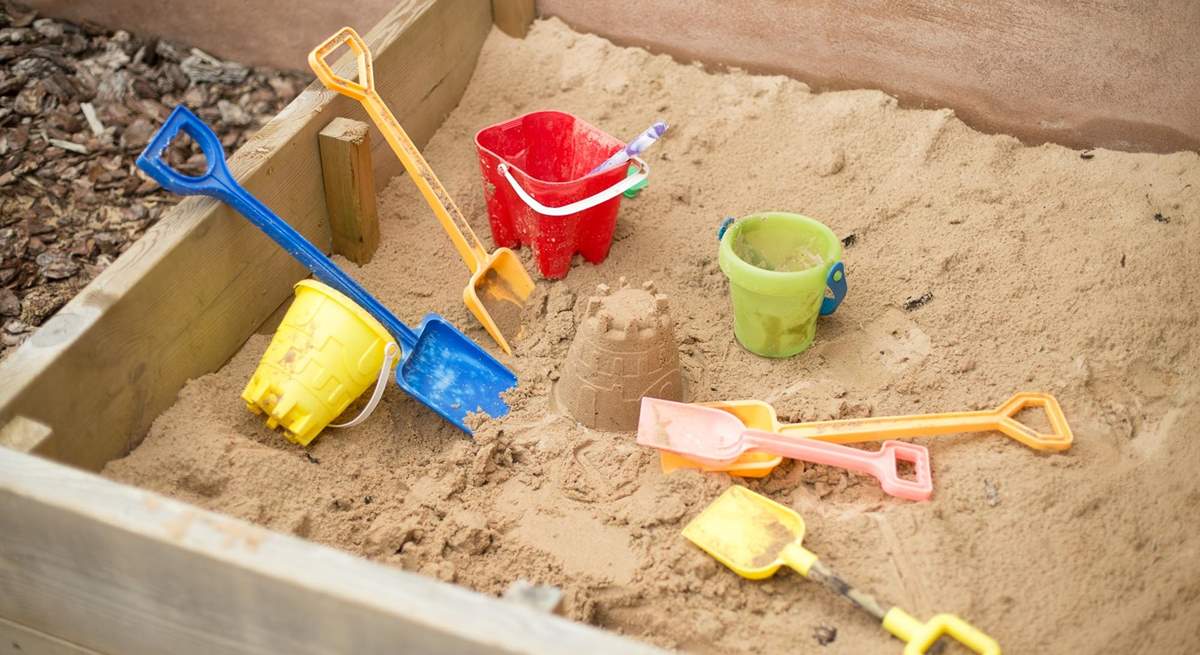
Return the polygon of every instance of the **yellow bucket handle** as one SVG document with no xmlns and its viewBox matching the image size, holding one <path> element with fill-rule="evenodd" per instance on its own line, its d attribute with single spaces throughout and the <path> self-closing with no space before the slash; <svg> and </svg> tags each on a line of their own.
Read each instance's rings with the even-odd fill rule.
<svg viewBox="0 0 1200 655">
<path fill-rule="evenodd" d="M 363 422 L 373 413 L 381 399 L 388 382 L 394 361 L 399 357 L 401 351 L 397 343 L 389 341 L 385 347 L 384 359 L 374 390 L 370 399 L 359 415 L 349 421 L 338 424 L 331 423 L 327 427 L 336 428 L 347 428 L 355 426 Z"/>
</svg>

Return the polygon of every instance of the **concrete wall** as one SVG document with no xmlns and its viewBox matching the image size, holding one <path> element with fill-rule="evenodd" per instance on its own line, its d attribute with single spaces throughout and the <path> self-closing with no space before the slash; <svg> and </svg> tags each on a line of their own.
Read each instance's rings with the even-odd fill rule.
<svg viewBox="0 0 1200 655">
<path fill-rule="evenodd" d="M 1035 0 L 866 0 L 852 3 L 832 0 L 536 0 L 540 15 L 556 15 L 577 29 L 606 36 L 619 43 L 643 45 L 688 60 L 735 65 L 755 71 L 784 73 L 820 89 L 880 88 L 899 97 L 906 106 L 950 107 L 967 123 L 983 131 L 1011 133 L 1030 143 L 1051 141 L 1073 146 L 1158 151 L 1200 149 L 1200 3 L 1195 0 L 1098 0 L 1070 2 Z"/>
<path fill-rule="evenodd" d="M 536 0 L 539 14 L 559 16 L 575 28 L 690 60 L 790 75 L 820 89 L 879 88 L 897 96 L 908 106 L 949 107 L 978 130 L 1011 133 L 1031 143 L 1050 141 L 1072 146 L 1157 151 L 1200 150 L 1200 0 L 1096 0 L 1073 2 L 1024 0 L 714 0 Z M 178 39 L 240 62 L 304 69 L 307 50 L 344 24 L 365 32 L 392 6 L 390 0 L 276 0 L 103 0 L 28 0 L 45 13 Z"/>
</svg>

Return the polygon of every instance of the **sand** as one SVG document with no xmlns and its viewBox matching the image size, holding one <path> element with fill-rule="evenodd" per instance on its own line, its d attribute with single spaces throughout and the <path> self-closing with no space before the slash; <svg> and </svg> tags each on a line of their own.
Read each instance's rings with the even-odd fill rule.
<svg viewBox="0 0 1200 655">
<path fill-rule="evenodd" d="M 1009 653 L 1179 653 L 1200 651 L 1200 475 L 1200 380 L 1196 305 L 1200 295 L 1200 160 L 1195 153 L 1155 155 L 1023 146 L 1013 137 L 975 133 L 946 110 L 901 110 L 894 99 L 876 90 L 815 94 L 797 80 L 712 72 L 578 33 L 553 20 L 538 22 L 524 42 L 492 33 L 465 98 L 425 149 L 429 160 L 485 241 L 489 232 L 472 136 L 481 127 L 537 108 L 563 108 L 625 139 L 660 117 L 674 126 L 650 154 L 651 184 L 637 199 L 623 201 L 613 252 L 599 267 L 578 262 L 564 281 L 542 282 L 510 363 L 522 378 L 508 418 L 484 423 L 472 441 L 393 388 L 375 414 L 359 428 L 324 433 L 306 452 L 268 431 L 237 397 L 270 336 L 254 336 L 224 369 L 190 382 L 131 455 L 107 465 L 104 475 L 394 565 L 497 595 L 519 577 L 563 587 L 567 616 L 664 646 L 702 653 L 799 652 L 899 652 L 900 645 L 847 605 L 792 573 L 759 583 L 737 578 L 679 536 L 680 528 L 730 484 L 744 484 L 804 514 L 808 546 L 850 581 L 923 618 L 943 610 L 959 613 L 997 638 Z M 1036 452 L 995 433 L 928 439 L 936 481 L 933 501 L 915 504 L 885 496 L 871 478 L 788 462 L 760 482 L 690 471 L 662 474 L 657 455 L 635 445 L 631 432 L 594 432 L 554 412 L 549 393 L 596 284 L 650 280 L 669 298 L 689 400 L 756 398 L 772 402 L 784 421 L 989 408 L 1022 389 L 1056 393 L 1075 431 L 1076 444 L 1065 454 Z M 850 294 L 836 314 L 820 320 L 813 348 L 786 361 L 758 358 L 734 343 L 726 279 L 717 267 L 715 229 L 723 216 L 770 210 L 793 211 L 820 219 L 844 239 Z M 370 264 L 352 273 L 411 324 L 435 310 L 498 353 L 460 301 L 468 274 L 408 179 L 401 176 L 380 194 L 382 246 Z"/>
</svg>

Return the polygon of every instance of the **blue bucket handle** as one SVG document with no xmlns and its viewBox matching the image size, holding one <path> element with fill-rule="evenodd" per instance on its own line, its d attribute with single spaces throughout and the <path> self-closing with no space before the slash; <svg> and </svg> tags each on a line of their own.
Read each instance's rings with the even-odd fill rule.
<svg viewBox="0 0 1200 655">
<path fill-rule="evenodd" d="M 845 268 L 843 262 L 838 260 L 830 269 L 827 275 L 827 288 L 833 296 L 823 297 L 819 315 L 826 316 L 834 313 L 847 294 L 848 286 L 846 281 Z"/>
<path fill-rule="evenodd" d="M 831 295 L 823 298 L 819 315 L 824 316 L 834 313 L 845 297 L 848 291 L 844 263 L 839 259 L 830 269 L 827 275 L 827 288 Z M 733 217 L 725 217 L 720 223 L 717 230 L 717 237 L 720 241 L 728 229 L 737 219 Z"/>
<path fill-rule="evenodd" d="M 183 105 L 178 105 L 136 160 L 136 165 L 167 190 L 183 196 L 198 195 L 214 197 L 231 206 L 310 270 L 318 280 L 336 289 L 362 307 L 400 341 L 405 350 L 410 350 L 417 341 L 416 334 L 361 286 L 291 226 L 275 214 L 237 183 L 227 165 L 219 138 L 206 124 Z M 172 168 L 161 156 L 181 129 L 197 142 L 206 159 L 206 171 L 198 176 L 185 175 Z"/>
</svg>

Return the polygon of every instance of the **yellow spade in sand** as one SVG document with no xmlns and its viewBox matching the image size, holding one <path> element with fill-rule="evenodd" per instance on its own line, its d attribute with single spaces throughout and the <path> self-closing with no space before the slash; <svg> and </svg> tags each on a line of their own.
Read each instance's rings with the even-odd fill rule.
<svg viewBox="0 0 1200 655">
<path fill-rule="evenodd" d="M 902 655 L 918 655 L 928 652 L 941 637 L 948 636 L 981 655 L 999 655 L 1001 651 L 996 641 L 955 615 L 940 613 L 924 624 L 897 606 L 886 609 L 873 597 L 850 586 L 801 544 L 805 530 L 804 520 L 794 511 L 740 486 L 732 486 L 683 529 L 684 536 L 742 577 L 755 580 L 771 577 L 784 564 L 841 596 L 882 623 L 884 629 L 906 643 Z"/>
</svg>

